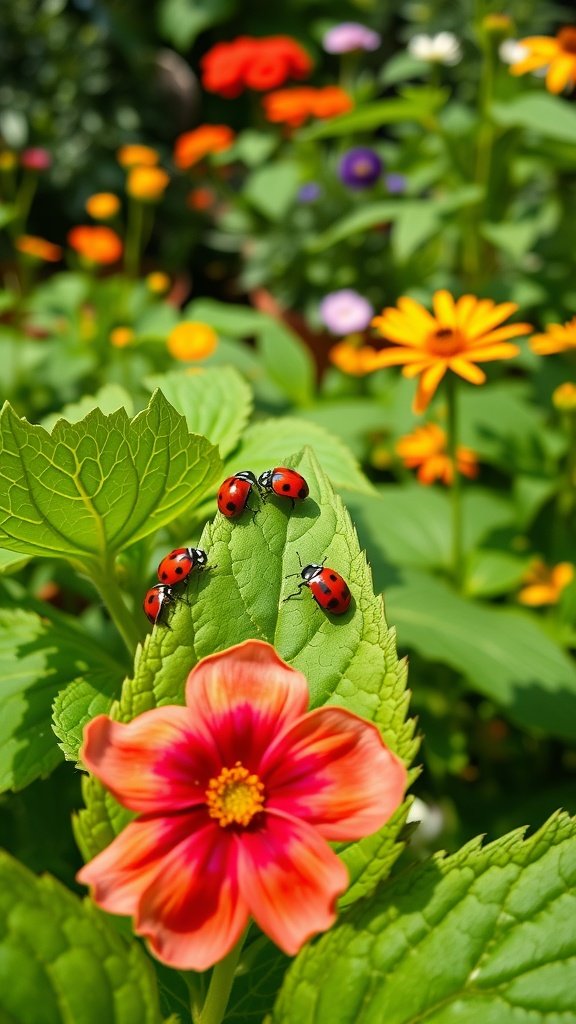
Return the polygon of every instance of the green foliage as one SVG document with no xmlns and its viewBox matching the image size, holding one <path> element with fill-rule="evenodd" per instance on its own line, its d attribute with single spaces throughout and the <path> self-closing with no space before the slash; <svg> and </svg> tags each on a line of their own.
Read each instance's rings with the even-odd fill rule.
<svg viewBox="0 0 576 1024">
<path fill-rule="evenodd" d="M 497 102 L 492 104 L 491 115 L 497 124 L 506 128 L 517 128 L 526 129 L 546 138 L 574 144 L 576 140 L 576 114 L 568 102 L 564 99 L 541 92 L 522 95 L 507 103 Z"/>
<path fill-rule="evenodd" d="M 426 864 L 408 870 L 379 888 L 374 900 L 357 903 L 328 934 L 302 952 L 290 968 L 272 1017 L 274 1024 L 308 1024 L 329 1020 L 334 1024 L 415 1024 L 424 1020 L 439 1024 L 465 1019 L 466 1024 L 519 1024 L 529 1019 L 536 1024 L 558 1024 L 573 1017 L 576 947 L 573 921 L 576 908 L 576 825 L 566 814 L 553 817 L 537 834 L 523 841 L 523 831 L 512 833 L 483 848 L 477 839 L 449 858 L 439 854 Z"/>
<path fill-rule="evenodd" d="M 0 1018 L 7 1023 L 32 1021 L 36 1024 L 130 1024 L 160 1024 L 161 1020 L 156 982 L 152 966 L 139 944 L 126 941 L 112 924 L 89 903 L 80 901 L 50 876 L 36 877 L 6 854 L 0 852 Z"/>
<path fill-rule="evenodd" d="M 302 139 L 308 141 L 341 136 L 348 136 L 358 132 L 373 130 L 387 124 L 399 124 L 410 121 L 427 121 L 430 116 L 441 108 L 447 98 L 446 89 L 437 89 L 427 86 L 407 88 L 404 96 L 365 104 L 353 111 L 331 119 L 325 122 L 319 122 L 301 131 Z"/>
<path fill-rule="evenodd" d="M 2 681 L 0 692 L 0 791 L 23 788 L 35 779 L 49 774 L 62 758 L 51 726 L 52 704 L 57 694 L 67 686 L 76 696 L 75 712 L 72 727 L 80 728 L 92 708 L 84 692 L 86 688 L 100 710 L 107 710 L 113 694 L 118 692 L 123 670 L 103 648 L 63 616 L 52 612 L 50 618 L 22 608 L 7 607 L 0 609 L 0 677 Z M 67 744 L 71 743 L 73 735 L 64 730 L 61 734 Z"/>
<path fill-rule="evenodd" d="M 123 408 L 108 416 L 96 409 L 75 425 L 60 420 L 51 432 L 20 419 L 7 404 L 0 415 L 0 478 L 5 489 L 0 508 L 0 541 L 2 546 L 29 554 L 86 560 L 106 558 L 150 534 L 198 501 L 220 474 L 220 463 L 215 449 L 203 438 L 189 435 L 184 419 L 174 411 L 159 391 L 152 398 L 147 409 L 130 421 Z"/>
</svg>

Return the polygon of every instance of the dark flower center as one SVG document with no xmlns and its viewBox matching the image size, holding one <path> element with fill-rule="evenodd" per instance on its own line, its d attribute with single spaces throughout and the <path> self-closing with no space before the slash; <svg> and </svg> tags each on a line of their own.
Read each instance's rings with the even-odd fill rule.
<svg viewBox="0 0 576 1024">
<path fill-rule="evenodd" d="M 576 56 L 576 28 L 570 27 L 566 27 L 559 31 L 556 38 L 560 47 L 568 54 Z"/>
</svg>

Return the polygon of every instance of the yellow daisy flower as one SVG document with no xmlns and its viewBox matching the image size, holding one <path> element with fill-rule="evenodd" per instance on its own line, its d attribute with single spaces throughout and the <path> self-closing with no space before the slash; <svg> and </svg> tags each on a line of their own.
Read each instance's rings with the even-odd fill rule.
<svg viewBox="0 0 576 1024">
<path fill-rule="evenodd" d="M 576 351 L 576 316 L 572 320 L 563 325 L 557 324 L 551 324 L 547 326 L 545 333 L 537 334 L 530 339 L 530 346 L 535 353 L 542 355 L 555 354 L 572 350 Z"/>
<path fill-rule="evenodd" d="M 400 347 L 384 349 L 375 354 L 372 369 L 395 365 L 403 365 L 402 374 L 407 377 L 420 377 L 413 408 L 416 413 L 422 413 L 427 407 L 445 374 L 450 370 L 473 384 L 483 384 L 487 377 L 476 363 L 513 357 L 520 351 L 517 345 L 511 344 L 508 339 L 529 333 L 531 325 L 523 323 L 501 326 L 504 320 L 517 311 L 518 305 L 512 302 L 496 304 L 490 299 L 478 299 L 471 295 L 465 295 L 455 301 L 451 294 L 441 289 L 433 295 L 434 316 L 412 298 L 399 298 L 397 308 L 387 308 L 371 322 L 383 337 Z"/>
<path fill-rule="evenodd" d="M 554 566 L 548 566 L 542 560 L 537 559 L 524 576 L 523 581 L 526 585 L 520 591 L 518 595 L 518 601 L 525 605 L 535 607 L 554 604 L 558 602 L 564 589 L 574 580 L 574 566 L 568 562 L 561 562 Z"/>
<path fill-rule="evenodd" d="M 520 45 L 525 49 L 526 55 L 510 67 L 511 74 L 518 76 L 547 66 L 546 83 L 547 89 L 553 93 L 560 93 L 567 85 L 573 87 L 576 83 L 576 27 L 563 27 L 555 37 L 541 36 L 534 36 L 519 40 Z"/>
</svg>

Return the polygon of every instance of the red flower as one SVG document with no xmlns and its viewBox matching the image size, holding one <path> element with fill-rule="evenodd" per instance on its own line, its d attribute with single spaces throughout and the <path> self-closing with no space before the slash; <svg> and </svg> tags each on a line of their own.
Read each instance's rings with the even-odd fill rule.
<svg viewBox="0 0 576 1024">
<path fill-rule="evenodd" d="M 81 759 L 123 805 L 140 814 L 113 842 L 78 873 L 79 880 L 91 886 L 94 900 L 108 912 L 135 916 L 135 931 L 148 939 L 152 952 L 165 963 L 181 969 L 205 970 L 223 958 L 237 942 L 251 915 L 266 934 L 291 956 L 314 934 L 328 928 L 335 919 L 335 901 L 347 886 L 347 871 L 326 840 L 354 840 L 380 829 L 401 802 L 406 781 L 406 769 L 383 743 L 376 728 L 342 708 L 324 707 L 306 714 L 309 696 L 305 677 L 284 663 L 268 643 L 251 640 L 199 662 L 187 678 L 186 707 L 169 706 L 148 711 L 127 725 L 99 715 L 86 728 Z"/>
<path fill-rule="evenodd" d="M 242 36 L 231 42 L 218 43 L 204 55 L 201 62 L 203 87 L 228 98 L 234 98 L 247 88 L 262 91 L 277 88 L 290 78 L 297 79 L 305 78 L 311 70 L 311 61 L 305 50 L 294 40 L 286 36 L 276 36 L 261 38 Z"/>
</svg>

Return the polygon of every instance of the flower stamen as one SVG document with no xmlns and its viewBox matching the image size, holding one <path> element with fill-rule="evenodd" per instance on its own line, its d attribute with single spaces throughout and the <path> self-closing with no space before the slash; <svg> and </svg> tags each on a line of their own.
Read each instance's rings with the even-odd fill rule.
<svg viewBox="0 0 576 1024">
<path fill-rule="evenodd" d="M 451 328 L 440 328 L 428 334 L 427 343 L 428 350 L 436 355 L 446 356 L 450 356 L 462 351 L 465 346 L 460 332 Z"/>
<path fill-rule="evenodd" d="M 264 785 L 256 774 L 252 774 L 238 760 L 232 768 L 225 767 L 216 778 L 210 779 L 206 793 L 206 802 L 209 815 L 217 820 L 222 828 L 234 824 L 246 827 L 258 813 L 262 811 L 265 801 Z"/>
</svg>

